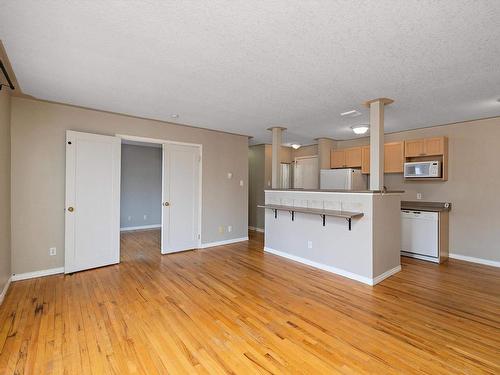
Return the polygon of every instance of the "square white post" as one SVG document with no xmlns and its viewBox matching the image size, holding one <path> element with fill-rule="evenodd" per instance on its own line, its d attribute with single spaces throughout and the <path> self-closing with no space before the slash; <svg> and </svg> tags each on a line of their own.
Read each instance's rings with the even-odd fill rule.
<svg viewBox="0 0 500 375">
<path fill-rule="evenodd" d="M 384 186 L 384 106 L 393 102 L 393 99 L 383 98 L 378 98 L 367 102 L 364 104 L 370 108 L 370 190 L 382 190 Z"/>
</svg>

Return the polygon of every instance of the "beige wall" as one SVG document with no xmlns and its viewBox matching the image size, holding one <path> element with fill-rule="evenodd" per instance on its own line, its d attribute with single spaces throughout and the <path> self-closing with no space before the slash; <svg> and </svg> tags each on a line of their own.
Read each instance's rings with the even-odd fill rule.
<svg viewBox="0 0 500 375">
<path fill-rule="evenodd" d="M 310 156 L 317 155 L 318 153 L 318 145 L 314 144 L 314 145 L 303 146 L 296 150 L 293 150 L 293 158 L 298 157 Z"/>
<path fill-rule="evenodd" d="M 11 98 L 8 88 L 3 88 L 0 92 L 0 294 L 3 290 L 12 273 L 11 270 L 11 219 L 10 215 L 11 211 L 11 140 L 10 134 L 11 128 L 10 124 L 11 112 Z"/>
<path fill-rule="evenodd" d="M 332 149 L 338 146 L 335 140 L 328 138 L 319 138 L 317 147 L 319 162 L 319 169 L 330 169 L 331 153 L 331 149 Z"/>
<path fill-rule="evenodd" d="M 14 273 L 22 273 L 64 266 L 64 255 L 65 133 L 67 129 L 108 135 L 121 134 L 203 144 L 202 244 L 247 236 L 248 216 L 248 146 L 247 137 L 154 121 L 21 98 L 12 98 L 12 268 Z M 219 233 L 218 227 L 232 225 L 233 232 Z M 53 246 L 58 248 L 57 256 L 50 257 L 47 250 Z M 233 179 L 227 179 L 227 172 L 233 172 Z M 238 184 L 241 179 L 245 182 L 243 188 Z"/>
<path fill-rule="evenodd" d="M 447 182 L 405 182 L 401 174 L 385 174 L 385 184 L 388 188 L 406 190 L 402 200 L 416 200 L 416 193 L 421 192 L 425 201 L 448 201 L 452 203 L 452 209 L 450 213 L 450 252 L 471 257 L 500 261 L 500 118 L 481 120 L 389 134 L 385 135 L 385 142 L 436 136 L 447 136 L 449 140 L 449 177 Z M 368 144 L 369 138 L 358 139 L 358 140 L 337 142 L 339 148 Z"/>
</svg>

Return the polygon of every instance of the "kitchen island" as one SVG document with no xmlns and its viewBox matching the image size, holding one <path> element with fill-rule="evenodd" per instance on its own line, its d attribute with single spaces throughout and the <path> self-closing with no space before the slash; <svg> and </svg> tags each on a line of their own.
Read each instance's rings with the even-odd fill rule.
<svg viewBox="0 0 500 375">
<path fill-rule="evenodd" d="M 279 189 L 265 190 L 265 205 L 261 206 L 265 211 L 265 251 L 371 285 L 375 284 L 401 270 L 400 261 L 401 230 L 400 209 L 402 191 L 368 191 Z"/>
</svg>

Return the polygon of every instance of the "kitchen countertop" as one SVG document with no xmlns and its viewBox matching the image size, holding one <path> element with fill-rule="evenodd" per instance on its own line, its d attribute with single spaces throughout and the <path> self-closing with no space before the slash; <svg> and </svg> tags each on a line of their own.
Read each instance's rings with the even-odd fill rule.
<svg viewBox="0 0 500 375">
<path fill-rule="evenodd" d="M 416 210 L 436 212 L 445 212 L 451 210 L 451 203 L 447 202 L 438 202 L 406 201 L 401 201 L 401 209 L 412 210 Z"/>
<path fill-rule="evenodd" d="M 271 188 L 269 189 L 265 189 L 265 191 L 277 191 L 304 192 L 322 192 L 329 193 L 327 192 L 342 193 L 388 193 L 386 194 L 393 193 L 404 193 L 404 191 L 400 190 L 388 190 L 383 192 L 380 190 L 357 190 L 335 189 L 287 189 L 275 188 Z"/>
</svg>

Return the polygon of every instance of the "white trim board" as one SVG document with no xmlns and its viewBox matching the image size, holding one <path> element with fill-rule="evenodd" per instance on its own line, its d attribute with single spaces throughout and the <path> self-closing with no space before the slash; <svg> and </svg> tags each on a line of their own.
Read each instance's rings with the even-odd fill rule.
<svg viewBox="0 0 500 375">
<path fill-rule="evenodd" d="M 250 230 L 259 232 L 264 233 L 264 229 L 251 226 L 248 226 L 249 231 Z"/>
<path fill-rule="evenodd" d="M 234 243 L 247 241 L 250 239 L 247 237 L 240 237 L 242 238 L 238 238 L 220 241 L 208 243 L 201 244 L 200 248 L 203 249 L 213 247 L 226 245 Z"/>
<path fill-rule="evenodd" d="M 155 229 L 160 228 L 163 226 L 160 224 L 156 224 L 152 225 L 136 226 L 126 227 L 122 227 L 121 226 L 120 231 L 131 231 L 140 230 Z"/>
<path fill-rule="evenodd" d="M 495 261 L 486 259 L 467 256 L 454 253 L 449 253 L 449 258 L 465 261 L 494 267 L 500 267 L 500 261 Z"/>
<path fill-rule="evenodd" d="M 56 268 L 49 269 L 19 274 L 13 274 L 12 277 L 12 281 L 17 281 L 34 278 L 53 275 L 58 274 L 64 273 L 64 267 L 58 267 Z"/>
<path fill-rule="evenodd" d="M 401 271 L 402 269 L 400 264 L 392 269 L 389 270 L 373 278 L 373 284 L 371 285 L 375 285 L 379 283 L 385 279 Z"/>
<path fill-rule="evenodd" d="M 2 304 L 9 288 L 10 284 L 12 280 L 12 275 L 7 281 L 1 293 L 0 294 L 0 305 Z"/>
<path fill-rule="evenodd" d="M 120 138 L 124 140 L 140 142 L 145 143 L 153 143 L 162 144 L 166 143 L 171 144 L 185 145 L 192 146 L 197 146 L 202 147 L 202 144 L 173 141 L 165 139 L 152 138 L 136 136 L 129 135 L 123 134 L 115 134 L 115 136 Z"/>
<path fill-rule="evenodd" d="M 270 248 L 264 246 L 264 251 L 268 252 L 275 255 L 279 256 L 304 264 L 326 271 L 342 276 L 355 280 L 363 283 L 372 286 L 378 283 L 401 270 L 401 266 L 399 265 L 393 269 L 389 270 L 378 276 L 374 278 L 371 278 L 360 275 L 338 268 L 313 261 L 287 253 Z"/>
</svg>

